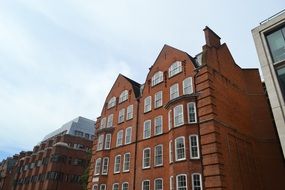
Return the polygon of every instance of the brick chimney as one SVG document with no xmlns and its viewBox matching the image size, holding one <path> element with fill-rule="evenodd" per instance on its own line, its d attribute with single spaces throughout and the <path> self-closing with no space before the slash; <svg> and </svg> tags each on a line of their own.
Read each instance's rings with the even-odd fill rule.
<svg viewBox="0 0 285 190">
<path fill-rule="evenodd" d="M 204 30 L 203 30 L 205 35 L 206 45 L 206 46 L 213 47 L 219 47 L 221 45 L 220 40 L 221 38 L 213 31 L 207 26 L 206 26 Z"/>
</svg>

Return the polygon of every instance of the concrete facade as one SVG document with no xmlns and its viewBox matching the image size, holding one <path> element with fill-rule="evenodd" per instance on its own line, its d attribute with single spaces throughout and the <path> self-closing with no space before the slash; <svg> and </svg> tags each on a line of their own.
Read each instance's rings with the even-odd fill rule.
<svg viewBox="0 0 285 190">
<path fill-rule="evenodd" d="M 194 57 L 181 50 L 165 45 L 151 67 L 143 85 L 131 80 L 124 76 L 119 75 L 108 95 L 101 113 L 96 122 L 96 134 L 93 144 L 92 156 L 89 177 L 88 190 L 118 190 L 146 190 L 177 189 L 182 190 L 193 189 L 197 190 L 208 189 L 249 189 L 283 189 L 285 185 L 283 178 L 285 174 L 284 162 L 278 139 L 262 84 L 257 69 L 241 69 L 234 61 L 226 44 L 221 44 L 219 36 L 213 32 L 209 27 L 204 28 L 206 42 L 201 53 Z M 132 105 L 133 109 L 133 117 L 126 119 L 128 107 Z M 127 128 L 131 128 L 131 138 L 127 133 Z M 125 155 L 130 155 L 130 159 L 125 160 Z"/>
<path fill-rule="evenodd" d="M 278 82 L 277 69 L 285 67 L 285 59 L 277 62 L 279 63 L 274 62 L 273 58 L 272 58 L 270 50 L 266 36 L 271 33 L 285 26 L 285 11 L 283 11 L 278 14 L 264 21 L 257 27 L 252 30 L 253 37 L 257 51 L 264 79 L 272 110 L 274 117 L 275 122 L 277 129 L 283 152 L 283 156 L 285 156 L 285 110 L 284 93 L 282 96 L 281 86 L 282 84 Z"/>
</svg>

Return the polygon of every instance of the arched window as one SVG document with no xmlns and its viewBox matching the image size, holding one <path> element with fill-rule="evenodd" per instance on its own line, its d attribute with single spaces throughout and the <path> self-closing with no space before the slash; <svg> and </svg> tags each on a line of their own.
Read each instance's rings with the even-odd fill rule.
<svg viewBox="0 0 285 190">
<path fill-rule="evenodd" d="M 159 71 L 155 73 L 152 78 L 152 86 L 154 86 L 162 82 L 163 80 L 163 72 L 161 71 Z"/>
<path fill-rule="evenodd" d="M 169 68 L 169 77 L 171 77 L 181 72 L 182 72 L 182 62 L 181 61 L 177 61 L 173 63 Z"/>
<path fill-rule="evenodd" d="M 116 104 L 116 97 L 113 97 L 109 100 L 107 108 L 109 109 L 110 108 L 114 107 Z"/>
<path fill-rule="evenodd" d="M 119 103 L 126 101 L 128 98 L 128 90 L 125 90 L 120 94 L 119 99 Z"/>
</svg>

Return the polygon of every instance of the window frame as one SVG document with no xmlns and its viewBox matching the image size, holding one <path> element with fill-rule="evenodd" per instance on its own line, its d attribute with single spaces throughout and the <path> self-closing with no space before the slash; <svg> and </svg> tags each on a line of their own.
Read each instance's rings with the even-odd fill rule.
<svg viewBox="0 0 285 190">
<path fill-rule="evenodd" d="M 111 144 L 112 134 L 108 133 L 105 135 L 104 149 L 109 150 L 111 148 Z M 107 138 L 108 140 L 108 137 L 109 137 L 110 137 L 109 140 L 110 139 L 108 144 Z M 110 146 L 107 146 L 108 145 Z"/>
<path fill-rule="evenodd" d="M 202 177 L 203 176 L 199 173 L 192 173 L 191 177 L 192 185 L 192 190 L 196 190 L 196 188 L 200 188 L 200 190 L 203 190 Z M 198 186 L 194 186 L 194 176 L 197 175 L 199 176 L 199 180 L 200 186 L 196 187 Z"/>
<path fill-rule="evenodd" d="M 119 155 L 121 154 L 117 155 L 113 158 L 115 158 L 114 163 L 114 174 L 120 173 L 121 167 L 121 155 Z M 117 164 L 117 156 L 119 158 L 119 162 Z M 118 165 L 118 169 L 117 167 Z"/>
<path fill-rule="evenodd" d="M 184 136 L 180 136 L 176 138 L 175 139 L 175 161 L 181 161 L 186 160 L 186 150 L 185 137 Z M 179 139 L 183 139 L 183 141 L 182 141 L 184 146 L 183 149 L 184 157 L 182 158 L 178 158 L 178 153 L 177 142 Z"/>
<path fill-rule="evenodd" d="M 194 93 L 193 92 L 193 84 L 192 77 L 188 77 L 184 79 L 182 83 L 183 85 L 183 95 L 190 94 Z M 189 92 L 188 92 L 185 90 L 190 89 Z M 189 85 L 188 85 L 187 81 L 188 82 L 189 79 Z"/>
<path fill-rule="evenodd" d="M 128 100 L 128 90 L 123 90 L 120 95 L 119 98 L 119 103 L 122 103 Z"/>
<path fill-rule="evenodd" d="M 102 158 L 97 158 L 95 162 L 94 172 L 94 176 L 96 176 L 100 175 L 101 171 L 101 167 L 102 163 L 101 165 Z"/>
<path fill-rule="evenodd" d="M 152 100 L 151 96 L 147 96 L 144 100 L 144 113 L 150 112 L 152 108 L 152 102 L 151 104 Z"/>
<path fill-rule="evenodd" d="M 114 96 L 111 98 L 110 99 L 108 102 L 107 109 L 109 109 L 116 106 L 116 97 Z"/>
<path fill-rule="evenodd" d="M 100 151 L 103 150 L 104 144 L 104 134 L 100 134 L 102 135 L 99 135 L 97 143 L 96 151 Z"/>
<path fill-rule="evenodd" d="M 180 104 L 176 106 L 173 108 L 173 113 L 174 127 L 178 127 L 183 125 L 185 124 L 184 117 L 184 109 L 183 111 L 184 107 L 183 104 Z M 182 121 L 180 124 L 180 122 L 178 123 L 175 121 L 179 121 L 179 120 L 180 116 Z M 180 111 L 179 109 L 178 111 L 179 107 L 181 110 L 181 112 L 182 113 L 178 113 L 176 112 Z"/>
<path fill-rule="evenodd" d="M 192 124 L 193 123 L 197 123 L 197 116 L 196 103 L 194 102 L 190 102 L 188 103 L 187 104 L 187 109 L 188 119 L 188 123 Z M 191 121 L 191 117 L 190 114 L 194 114 L 194 117 L 195 121 Z M 194 113 L 190 112 L 190 106 L 193 106 Z"/>
<path fill-rule="evenodd" d="M 106 117 L 105 117 L 101 119 L 100 124 L 100 129 L 102 129 L 106 128 L 107 124 L 106 126 L 107 123 L 106 120 L 107 122 Z"/>
<path fill-rule="evenodd" d="M 163 117 L 164 116 L 160 115 L 154 118 L 154 136 L 156 136 L 162 134 L 163 134 Z M 157 122 L 158 118 L 160 121 L 160 132 L 157 132 L 157 126 L 158 128 Z"/>
<path fill-rule="evenodd" d="M 125 120 L 125 108 L 121 108 L 123 109 L 119 110 L 118 119 L 118 124 L 123 123 Z"/>
<path fill-rule="evenodd" d="M 169 66 L 168 73 L 169 77 L 167 78 L 170 78 L 182 72 L 183 68 L 182 70 L 182 61 L 178 61 L 178 60 L 174 62 L 173 62 L 170 67 Z"/>
<path fill-rule="evenodd" d="M 163 166 L 163 144 L 158 144 L 160 145 L 156 145 L 154 148 L 154 166 L 156 167 Z M 160 147 L 161 147 L 161 155 L 158 155 L 157 156 L 157 150 L 158 152 L 157 148 Z M 160 159 L 161 157 L 161 163 L 157 164 L 158 158 L 158 156 L 159 156 Z"/>
<path fill-rule="evenodd" d="M 112 190 L 119 190 L 119 183 L 113 183 L 112 188 Z M 115 189 L 115 185 L 117 185 L 117 189 Z"/>
<path fill-rule="evenodd" d="M 127 127 L 125 130 L 125 145 L 133 143 L 132 142 L 132 127 Z M 128 138 L 127 137 L 129 136 L 129 141 L 127 141 Z M 129 135 L 128 134 L 129 131 Z"/>
<path fill-rule="evenodd" d="M 149 169 L 151 166 L 151 148 L 149 147 L 147 147 L 143 149 L 143 153 L 142 164 L 142 169 Z M 145 159 L 146 161 L 145 155 L 145 151 L 148 150 L 149 152 L 149 157 L 147 158 L 149 163 L 146 167 L 145 165 Z"/>
<path fill-rule="evenodd" d="M 152 126 L 150 125 L 152 125 L 151 120 L 146 120 L 145 122 L 144 120 L 143 133 L 143 139 L 147 139 L 151 137 L 151 130 Z M 150 127 L 149 128 L 148 132 L 149 130 L 149 136 L 146 136 L 146 127 Z M 146 125 L 146 123 L 149 123 L 149 126 Z"/>
<path fill-rule="evenodd" d="M 190 154 L 190 159 L 200 159 L 200 155 L 199 144 L 199 139 L 198 135 L 194 134 L 192 135 L 190 135 L 189 138 L 189 146 L 190 152 L 189 150 Z M 192 137 L 195 137 L 196 141 L 196 146 L 193 147 L 192 144 Z M 197 150 L 197 156 L 193 156 L 193 149 L 191 148 L 196 148 Z"/>
<path fill-rule="evenodd" d="M 130 105 L 127 107 L 126 120 L 129 120 L 133 118 L 133 105 L 134 104 Z"/>
<path fill-rule="evenodd" d="M 101 174 L 104 175 L 108 175 L 109 163 L 109 157 L 104 157 L 102 161 L 102 165 L 101 163 L 102 167 Z M 103 161 L 107 160 L 107 164 L 105 166 L 105 162 Z"/>
<path fill-rule="evenodd" d="M 128 152 L 124 154 L 123 165 L 123 172 L 129 172 L 130 170 L 131 156 L 130 152 Z M 125 168 L 126 162 L 126 155 L 129 155 L 128 162 L 127 161 L 128 165 L 128 169 Z"/>
<path fill-rule="evenodd" d="M 171 139 L 169 142 L 169 163 L 173 163 L 173 142 Z"/>
<path fill-rule="evenodd" d="M 171 85 L 169 89 L 170 97 L 169 95 L 169 100 L 172 100 L 180 96 L 179 91 L 179 85 L 180 84 L 176 83 L 172 85 Z"/>
<path fill-rule="evenodd" d="M 106 184 L 100 184 L 100 188 L 98 189 L 102 190 L 106 190 Z"/>
<path fill-rule="evenodd" d="M 182 188 L 186 188 L 184 189 L 188 190 L 187 176 L 187 174 L 180 174 L 176 175 L 176 189 L 179 190 Z M 184 176 L 185 178 L 185 182 L 186 186 L 184 187 L 179 187 L 178 184 L 179 186 L 178 179 L 180 176 Z"/>
<path fill-rule="evenodd" d="M 128 182 L 123 182 L 122 185 L 122 190 L 125 190 L 124 187 L 125 184 L 127 184 L 127 190 L 129 189 L 129 185 Z"/>
<path fill-rule="evenodd" d="M 150 180 L 143 180 L 142 183 L 142 190 L 145 190 L 144 187 L 144 183 L 147 182 L 148 182 L 148 189 L 146 189 L 146 190 L 150 190 Z"/>
<path fill-rule="evenodd" d="M 154 190 L 163 190 L 163 178 L 157 178 L 155 179 L 154 180 Z M 157 181 L 161 181 L 161 189 L 157 189 L 156 187 L 156 183 Z"/>
<path fill-rule="evenodd" d="M 159 91 L 155 93 L 154 98 L 154 107 L 155 109 L 159 108 L 163 106 L 163 95 L 162 91 Z"/>
<path fill-rule="evenodd" d="M 163 83 L 163 72 L 162 71 L 158 71 L 152 76 L 151 83 L 152 88 L 153 87 L 161 83 L 162 81 Z"/>
<path fill-rule="evenodd" d="M 122 129 L 117 132 L 116 141 L 116 147 L 122 146 L 123 144 L 124 136 L 124 132 Z"/>
<path fill-rule="evenodd" d="M 113 122 L 114 118 L 114 114 L 110 114 L 109 116 L 108 114 L 107 121 L 107 128 L 113 127 L 113 124 L 114 120 Z"/>
</svg>

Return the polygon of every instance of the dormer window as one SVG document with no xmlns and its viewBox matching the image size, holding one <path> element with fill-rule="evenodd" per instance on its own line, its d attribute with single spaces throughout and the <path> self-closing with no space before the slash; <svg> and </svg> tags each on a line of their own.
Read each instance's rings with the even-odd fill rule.
<svg viewBox="0 0 285 190">
<path fill-rule="evenodd" d="M 152 86 L 154 86 L 162 82 L 163 80 L 163 72 L 161 71 L 159 71 L 155 73 L 152 78 Z"/>
<path fill-rule="evenodd" d="M 108 109 L 114 107 L 116 104 L 116 97 L 112 97 L 109 101 L 108 104 L 108 108 L 107 106 Z"/>
<path fill-rule="evenodd" d="M 180 61 L 175 61 L 169 68 L 169 78 L 181 72 L 182 72 L 182 62 Z"/>
<path fill-rule="evenodd" d="M 125 90 L 120 94 L 119 99 L 119 103 L 126 101 L 128 98 L 128 92 L 129 91 Z"/>
</svg>

